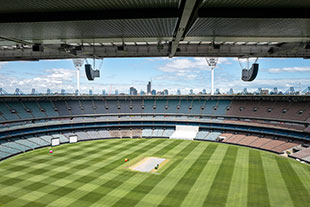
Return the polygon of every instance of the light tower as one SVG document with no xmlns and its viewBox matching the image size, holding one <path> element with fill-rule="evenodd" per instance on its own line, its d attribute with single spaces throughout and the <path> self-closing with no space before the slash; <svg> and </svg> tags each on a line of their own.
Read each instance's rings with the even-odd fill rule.
<svg viewBox="0 0 310 207">
<path fill-rule="evenodd" d="M 218 58 L 216 58 L 210 57 L 212 58 L 206 57 L 206 60 L 208 64 L 211 69 L 211 95 L 214 95 L 214 68 L 215 68 L 218 61 Z"/>
<path fill-rule="evenodd" d="M 77 95 L 80 95 L 80 69 L 83 65 L 84 61 L 83 59 L 74 59 L 73 61 L 74 65 L 77 70 Z"/>
</svg>

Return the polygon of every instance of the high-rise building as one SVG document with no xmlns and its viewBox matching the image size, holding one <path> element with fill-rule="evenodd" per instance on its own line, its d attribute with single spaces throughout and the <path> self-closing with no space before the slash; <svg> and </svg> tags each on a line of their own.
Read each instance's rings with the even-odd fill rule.
<svg viewBox="0 0 310 207">
<path fill-rule="evenodd" d="M 137 95 L 137 91 L 134 87 L 130 87 L 130 95 Z"/>
<path fill-rule="evenodd" d="M 180 89 L 177 89 L 177 95 L 181 95 L 181 93 Z"/>
<path fill-rule="evenodd" d="M 151 95 L 156 95 L 156 90 L 154 88 L 151 92 Z"/>
<path fill-rule="evenodd" d="M 117 89 L 115 91 L 115 95 L 119 95 L 119 93 Z"/>
<path fill-rule="evenodd" d="M 164 95 L 168 95 L 168 90 L 166 89 L 164 89 L 163 92 Z"/>
<path fill-rule="evenodd" d="M 151 94 L 152 89 L 151 88 L 151 81 L 149 81 L 147 85 L 147 94 Z"/>
<path fill-rule="evenodd" d="M 145 93 L 142 89 L 140 92 L 140 95 L 145 95 Z"/>
</svg>

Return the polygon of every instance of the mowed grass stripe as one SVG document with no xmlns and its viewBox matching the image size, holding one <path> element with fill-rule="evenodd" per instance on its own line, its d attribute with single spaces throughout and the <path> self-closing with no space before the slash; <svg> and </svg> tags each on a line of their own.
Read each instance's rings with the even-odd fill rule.
<svg viewBox="0 0 310 207">
<path fill-rule="evenodd" d="M 133 177 L 128 178 L 128 181 L 124 183 L 119 188 L 114 190 L 108 195 L 112 197 L 111 199 L 104 197 L 97 204 L 91 205 L 94 207 L 102 205 L 101 203 L 109 204 L 107 205 L 112 206 L 134 206 L 140 200 L 140 196 L 144 195 L 148 192 L 145 192 L 148 188 L 151 184 L 151 186 L 155 184 L 154 182 L 159 181 L 156 179 L 161 177 L 153 174 L 143 173 L 148 176 L 145 178 L 141 177 L 141 173 L 137 172 Z M 181 151 L 185 147 L 177 147 L 186 144 L 179 140 L 170 140 L 165 142 L 167 146 L 149 155 L 154 156 L 165 157 L 165 154 L 172 151 L 176 154 Z M 179 144 L 184 143 L 181 145 Z"/>
<path fill-rule="evenodd" d="M 268 192 L 271 206 L 276 207 L 280 206 L 283 207 L 290 207 L 294 206 L 284 180 L 283 179 L 281 175 L 280 169 L 279 169 L 274 155 L 269 153 L 263 153 L 265 154 L 261 154 L 265 176 Z"/>
<path fill-rule="evenodd" d="M 146 181 L 148 182 L 141 183 L 133 192 L 137 192 L 134 194 L 126 195 L 127 201 L 130 205 L 135 206 L 139 206 L 143 207 L 148 206 L 157 206 L 160 201 L 157 199 L 164 199 L 162 194 L 166 195 L 170 190 L 173 185 L 172 184 L 176 181 L 172 180 L 178 173 L 182 169 L 178 170 L 181 166 L 182 162 L 194 151 L 199 144 L 198 142 L 188 142 L 189 143 L 187 146 L 174 156 L 175 159 L 171 165 L 169 165 L 167 169 L 158 176 L 154 176 Z M 137 196 L 136 200 L 131 200 L 129 196 Z M 125 203 L 121 201 L 123 197 L 118 204 Z"/>
<path fill-rule="evenodd" d="M 284 180 L 290 195 L 295 207 L 304 207 L 308 205 L 310 205 L 310 195 L 304 185 L 301 181 L 299 177 L 296 173 L 294 169 L 290 164 L 288 160 L 280 157 L 276 157 L 276 160 L 278 165 L 281 172 L 281 174 Z"/>
<path fill-rule="evenodd" d="M 209 161 L 205 166 L 203 170 L 193 186 L 189 191 L 188 195 L 186 197 L 181 206 L 184 207 L 193 206 L 198 207 L 203 206 L 203 204 L 206 198 L 206 196 L 210 190 L 214 179 L 221 164 L 228 147 L 228 145 L 222 145 L 224 144 L 219 145 L 215 143 L 208 143 L 211 145 L 217 145 L 217 147 L 215 151 L 211 157 Z M 202 142 L 205 143 L 207 142 Z"/>
<path fill-rule="evenodd" d="M 159 206 L 163 207 L 166 206 L 180 206 L 194 184 L 196 180 L 213 154 L 217 147 L 217 145 L 212 145 L 212 144 L 207 146 L 201 154 L 190 167 L 186 172 L 184 175 L 174 187 L 162 201 Z"/>
<path fill-rule="evenodd" d="M 241 147 L 243 148 L 239 148 L 236 159 L 231 182 L 227 200 L 226 205 L 226 207 L 234 207 L 247 206 L 247 198 L 248 176 L 249 154 L 249 149 L 245 148 Z"/>
<path fill-rule="evenodd" d="M 89 206 L 94 203 L 98 201 L 111 192 L 112 190 L 117 188 L 124 183 L 133 176 L 137 174 L 136 173 L 128 171 L 124 171 L 114 178 L 105 183 L 101 185 L 97 188 L 90 192 L 85 195 L 71 205 L 76 206 L 80 205 L 80 202 L 87 202 Z M 151 143 L 143 148 L 141 148 L 121 158 L 122 162 L 126 157 L 134 157 L 138 156 L 147 151 L 149 151 L 156 147 L 162 142 L 164 141 L 161 140 L 156 140 L 156 142 L 155 143 Z M 117 167 L 119 167 L 120 163 L 117 159 L 113 164 L 114 164 L 113 169 Z M 108 172 L 104 171 L 104 175 Z M 175 143 L 176 146 L 179 143 Z"/>
<path fill-rule="evenodd" d="M 227 199 L 233 173 L 234 166 L 236 159 L 238 148 L 234 146 L 229 146 L 225 154 L 224 158 L 213 182 L 210 190 L 206 198 L 203 206 L 209 206 L 216 207 L 216 206 L 220 207 L 225 206 Z"/>
<path fill-rule="evenodd" d="M 301 181 L 304 185 L 308 191 L 309 195 L 310 193 L 310 165 L 304 164 L 302 165 L 298 162 L 289 160 L 292 167 L 295 171 L 299 177 Z"/>
<path fill-rule="evenodd" d="M 34 168 L 42 163 L 47 163 L 49 164 L 45 167 L 53 166 L 54 163 L 58 163 L 56 164 L 61 165 L 69 164 L 73 158 L 74 157 L 77 161 L 77 159 L 82 158 L 81 155 L 85 156 L 86 152 L 90 153 L 94 153 L 98 152 L 100 147 L 100 151 L 103 151 L 111 148 L 111 146 L 117 145 L 122 142 L 119 140 L 116 142 L 106 142 L 95 145 L 94 144 L 91 148 L 87 147 L 79 147 L 79 150 L 73 152 L 69 150 L 61 152 L 59 152 L 58 148 L 63 147 L 65 146 L 61 146 L 57 147 L 54 149 L 55 153 L 53 154 L 49 154 L 47 148 L 41 149 L 38 150 L 38 153 L 34 152 L 29 154 L 29 156 L 27 153 L 23 154 L 29 158 L 33 158 L 32 159 L 22 165 L 16 165 L 13 163 L 17 163 L 21 160 L 25 161 L 23 157 L 19 156 L 18 159 L 14 159 L 15 162 L 11 162 L 10 164 L 6 163 L 5 162 L 4 168 L 5 166 L 6 170 L 14 171 L 24 171 L 28 173 L 27 170 L 29 168 Z M 63 161 L 59 162 L 60 160 L 64 160 Z M 67 163 L 65 160 L 68 160 Z M 63 148 L 64 150 L 67 148 Z M 80 156 L 76 156 L 76 155 L 80 155 Z M 76 144 L 71 144 L 74 145 Z"/>
<path fill-rule="evenodd" d="M 12 195 L 13 195 L 17 196 L 21 194 L 25 194 L 28 190 L 30 192 L 34 190 L 38 190 L 40 186 L 41 187 L 44 187 L 51 184 L 54 181 L 65 178 L 65 177 L 70 175 L 70 179 L 72 179 L 73 175 L 77 170 L 72 169 L 74 170 L 73 171 L 69 173 L 64 171 L 63 169 L 58 171 L 54 171 L 61 167 L 62 169 L 62 165 L 57 165 L 51 164 L 50 166 L 53 170 L 48 171 L 49 167 L 45 167 L 44 169 L 34 168 L 36 169 L 28 168 L 30 169 L 25 172 L 24 171 L 24 175 L 20 174 L 18 177 L 6 178 L 5 176 L 1 177 L 1 179 L 0 183 L 3 185 L 7 186 L 6 191 L 1 191 L 1 188 L 0 190 L 0 194 L 5 194 L 8 192 Z M 12 191 L 8 191 L 8 189 L 14 187 L 15 191 L 13 193 Z M 113 146 L 111 147 L 116 149 L 117 145 Z M 8 173 L 10 175 L 11 173 L 10 169 Z M 29 164 L 30 167 L 33 165 Z M 15 190 L 18 189 L 18 191 Z"/>
<path fill-rule="evenodd" d="M 164 179 L 164 176 L 157 176 L 151 175 L 145 179 L 137 186 L 117 202 L 113 205 L 113 207 L 126 206 L 135 206 L 144 196 L 150 192 L 153 187 L 163 179 Z M 176 165 L 175 166 L 171 166 L 167 169 L 168 171 L 167 173 L 171 172 L 171 171 Z M 190 153 L 191 152 L 185 148 L 184 150 L 189 152 L 187 153 Z M 187 148 L 193 147 L 189 145 L 188 144 Z M 158 156 L 163 156 L 160 154 L 158 154 Z M 182 151 L 178 152 L 181 153 L 182 153 Z"/>
<path fill-rule="evenodd" d="M 83 196 L 90 192 L 94 192 L 95 197 L 98 193 L 94 191 L 99 188 L 98 187 L 103 185 L 109 181 L 115 179 L 115 177 L 119 176 L 123 171 L 119 170 L 114 170 L 109 172 L 105 173 L 98 174 L 96 179 L 82 186 L 78 186 L 76 190 L 71 193 L 67 194 L 64 198 L 63 196 L 50 204 L 56 206 L 61 206 L 65 203 L 68 205 L 75 202 L 81 198 Z M 151 153 L 151 152 L 164 147 L 168 145 L 163 142 L 161 142 L 152 149 L 146 152 L 147 153 Z M 79 205 L 81 206 L 84 203 L 85 206 L 90 206 L 89 202 L 85 201 L 80 201 Z M 108 159 L 113 161 L 120 158 L 112 157 Z M 148 140 L 140 140 L 142 141 L 146 144 L 150 141 Z M 125 154 L 127 153 L 126 151 L 119 154 L 120 155 Z M 134 148 L 127 149 L 131 151 L 134 150 L 132 149 Z M 120 165 L 122 165 L 124 161 L 121 161 Z M 115 189 L 110 189 L 111 192 Z M 156 140 L 151 140 L 154 141 L 159 142 Z M 74 182 L 71 184 L 74 185 Z"/>
<path fill-rule="evenodd" d="M 28 176 L 24 176 L 20 175 L 19 178 L 7 178 L 4 176 L 0 178 L 0 183 L 6 185 L 10 186 L 15 185 L 21 185 L 19 182 L 26 180 L 38 175 L 44 176 L 45 175 L 50 178 L 55 178 L 55 181 L 56 180 L 60 178 L 64 178 L 68 176 L 72 176 L 72 173 L 74 173 L 81 169 L 88 167 L 89 167 L 89 165 L 79 164 L 74 165 L 70 165 L 71 169 L 69 170 L 73 172 L 67 172 L 67 173 L 62 171 L 58 172 L 56 168 L 62 168 L 63 165 L 69 165 L 65 163 L 69 163 L 73 164 L 76 159 L 71 157 L 70 153 L 68 153 L 67 160 L 66 162 L 61 161 L 57 163 L 57 162 L 50 161 L 48 166 L 47 166 L 43 168 L 34 168 L 34 166 L 36 166 L 35 162 L 33 163 L 29 162 L 29 164 L 22 169 L 19 170 L 19 172 L 23 172 Z M 111 143 L 111 145 L 108 145 L 110 150 L 111 146 L 113 148 L 112 152 L 114 153 L 120 152 L 127 147 L 126 142 L 121 145 L 115 145 L 115 143 Z M 89 160 L 85 159 L 85 155 L 84 154 L 85 163 L 87 160 L 88 164 L 91 160 Z M 81 148 L 80 153 L 82 154 L 85 152 Z M 109 154 L 104 154 L 107 156 L 111 156 L 111 153 L 107 153 Z M 121 148 L 119 149 L 115 149 L 118 148 L 123 145 L 125 145 Z M 133 146 L 137 145 L 134 143 L 132 143 L 132 147 Z M 43 182 L 42 185 L 43 185 L 48 182 Z M 57 160 L 57 158 L 53 157 L 53 159 Z M 51 183 L 51 180 L 47 181 Z M 12 168 L 10 168 L 11 172 Z M 6 180 L 2 180 L 6 178 Z"/>
<path fill-rule="evenodd" d="M 247 206 L 254 207 L 268 207 L 270 206 L 270 202 L 268 193 L 267 188 L 265 177 L 262 160 L 260 152 L 256 150 L 250 150 L 249 153 L 249 164 L 248 185 L 248 191 Z"/>
<path fill-rule="evenodd" d="M 55 200 L 54 196 L 49 196 L 50 194 L 59 196 L 64 196 L 69 193 L 82 186 L 98 178 L 98 176 L 108 172 L 114 169 L 117 165 L 116 162 L 121 163 L 123 160 L 117 160 L 108 165 L 104 165 L 96 168 L 88 165 L 83 167 L 86 168 L 88 167 L 93 169 L 90 174 L 83 176 L 78 176 L 78 179 L 72 179 L 75 177 L 71 175 L 80 171 L 83 169 L 79 169 L 72 172 L 72 169 L 62 172 L 58 172 L 59 176 L 63 176 L 62 179 L 67 178 L 72 182 L 64 186 L 52 186 L 53 181 L 59 179 L 58 176 L 45 179 L 39 183 L 41 188 L 29 189 L 29 195 L 31 196 L 32 190 L 41 191 L 45 188 L 52 190 L 47 192 L 46 196 L 40 197 L 35 201 L 29 203 L 29 206 L 36 203 L 41 202 L 44 204 L 49 203 Z M 156 140 L 151 140 L 147 142 L 132 141 L 132 143 L 126 145 L 126 141 L 124 146 L 120 147 L 113 152 L 109 152 L 104 156 L 114 156 L 116 157 L 126 149 L 137 148 L 136 152 L 146 147 L 150 147 L 151 146 L 155 147 L 160 141 Z M 89 162 L 86 158 L 83 162 Z M 69 187 L 74 184 L 74 188 Z M 59 192 L 62 192 L 62 195 L 59 195 Z M 115 167 L 112 167 L 113 164 Z M 50 187 L 57 187 L 53 188 Z M 82 165 L 84 164 L 79 164 Z"/>
</svg>

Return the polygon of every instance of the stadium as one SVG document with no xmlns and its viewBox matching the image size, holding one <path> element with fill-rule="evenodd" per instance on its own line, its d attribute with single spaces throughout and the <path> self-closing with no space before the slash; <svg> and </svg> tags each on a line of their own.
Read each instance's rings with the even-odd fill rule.
<svg viewBox="0 0 310 207">
<path fill-rule="evenodd" d="M 80 60 L 129 57 L 207 57 L 212 71 L 212 88 L 210 94 L 171 95 L 155 94 L 136 95 L 82 94 L 78 83 L 76 93 L 22 94 L 18 88 L 15 94 L 6 93 L 1 87 L 0 95 L 0 207 L 79 206 L 147 207 L 152 206 L 172 207 L 183 206 L 236 207 L 245 206 L 305 207 L 310 205 L 310 100 L 309 91 L 302 93 L 214 94 L 213 71 L 218 57 L 251 58 L 255 57 L 278 58 L 310 58 L 309 12 L 310 3 L 300 0 L 291 1 L 219 0 L 126 0 L 122 1 L 96 0 L 83 1 L 11 0 L 11 4 L 3 4 L 0 10 L 0 61 L 31 61 L 63 59 L 74 59 L 74 65 L 78 70 L 84 65 Z M 252 66 L 242 70 L 241 80 L 252 82 L 258 74 L 258 64 L 255 60 Z M 88 80 L 98 79 L 101 75 L 95 66 L 86 62 L 85 71 Z"/>
</svg>

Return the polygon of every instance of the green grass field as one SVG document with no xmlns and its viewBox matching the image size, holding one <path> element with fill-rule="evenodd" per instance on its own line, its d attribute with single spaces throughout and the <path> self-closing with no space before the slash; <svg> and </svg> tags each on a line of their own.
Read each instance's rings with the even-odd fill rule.
<svg viewBox="0 0 310 207">
<path fill-rule="evenodd" d="M 13 207 L 23 206 L 31 207 L 52 206 L 63 207 L 67 206 L 78 207 L 102 207 L 106 206 L 119 207 L 148 207 L 152 206 L 173 207 L 185 206 L 196 207 L 204 206 L 213 207 L 233 207 L 250 206 L 265 207 L 269 206 L 282 207 L 305 207 L 310 205 L 310 166 L 301 164 L 296 161 L 281 157 L 274 154 L 248 148 L 218 143 L 161 139 L 117 139 L 113 140 L 101 140 L 62 145 L 53 148 L 54 153 L 49 155 L 49 147 L 16 156 L 4 161 L 0 162 L 0 207 L 8 206 Z M 161 169 L 159 174 L 135 172 L 125 168 L 124 158 L 136 159 L 153 156 L 169 159 L 168 163 Z"/>
</svg>

